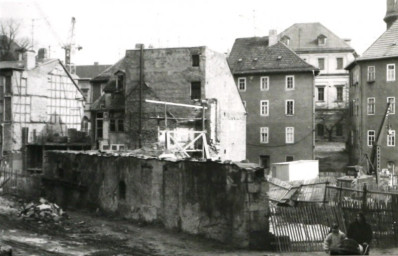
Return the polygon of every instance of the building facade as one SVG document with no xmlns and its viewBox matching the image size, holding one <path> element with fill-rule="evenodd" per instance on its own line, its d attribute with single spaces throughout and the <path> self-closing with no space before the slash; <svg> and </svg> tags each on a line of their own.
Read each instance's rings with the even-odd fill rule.
<svg viewBox="0 0 398 256">
<path fill-rule="evenodd" d="M 83 120 L 82 125 L 82 130 L 88 133 L 91 128 L 91 115 L 90 108 L 92 103 L 99 98 L 101 94 L 97 93 L 98 89 L 94 87 L 98 85 L 89 81 L 98 75 L 111 66 L 112 65 L 99 65 L 98 62 L 95 62 L 94 65 L 78 65 L 75 67 L 76 71 L 78 85 L 85 99 L 85 107 Z"/>
<path fill-rule="evenodd" d="M 396 20 L 398 16 L 398 5 L 393 1 L 387 0 L 387 12 L 385 20 L 387 24 L 387 30 L 358 58 L 347 67 L 350 72 L 350 132 L 351 136 L 349 144 L 350 146 L 350 159 L 352 163 L 367 166 L 369 170 L 373 166 L 377 171 L 396 175 L 395 167 L 398 162 L 398 149 L 396 145 L 396 130 L 398 130 L 398 122 L 395 103 L 398 96 L 398 82 L 396 78 L 396 68 L 398 64 L 398 47 L 396 43 L 398 40 L 398 24 Z M 377 146 L 380 150 L 377 152 Z"/>
<path fill-rule="evenodd" d="M 246 113 L 224 55 L 213 51 L 205 47 L 188 47 L 184 48 L 144 49 L 127 50 L 125 58 L 92 80 L 94 81 L 107 81 L 103 90 L 105 94 L 91 106 L 92 111 L 96 118 L 93 122 L 95 128 L 94 137 L 99 147 L 102 142 L 109 145 L 116 144 L 123 144 L 123 148 L 133 149 L 140 148 L 157 143 L 167 144 L 164 131 L 175 131 L 178 137 L 173 139 L 180 141 L 186 141 L 194 138 L 187 138 L 200 131 L 206 131 L 206 142 L 217 159 L 238 161 L 246 159 L 245 145 L 246 141 Z M 171 105 L 149 103 L 145 100 L 151 100 L 170 104 Z M 199 108 L 182 107 L 177 104 L 193 105 Z"/>
<path fill-rule="evenodd" d="M 29 51 L 24 53 L 22 61 L 0 61 L 0 99 L 1 139 L 1 155 L 6 164 L 15 170 L 24 171 L 22 170 L 41 171 L 43 149 L 65 149 L 70 148 L 79 149 L 89 147 L 79 133 L 84 109 L 84 99 L 72 76 L 67 72 L 63 64 L 58 59 L 39 59 L 37 63 L 35 53 Z"/>
<path fill-rule="evenodd" d="M 348 129 L 347 122 L 349 95 L 348 85 L 349 85 L 349 73 L 344 69 L 346 65 L 354 60 L 355 56 L 355 51 L 349 44 L 350 40 L 340 38 L 320 23 L 296 23 L 278 35 L 279 40 L 285 44 L 307 62 L 312 65 L 319 68 L 320 74 L 315 78 L 316 140 L 318 142 L 346 142 Z"/>
<path fill-rule="evenodd" d="M 247 157 L 249 161 L 258 163 L 268 169 L 271 163 L 299 160 L 314 159 L 314 103 L 313 99 L 314 91 L 314 79 L 319 70 L 305 62 L 286 46 L 277 40 L 276 31 L 271 31 L 269 37 L 240 38 L 236 39 L 229 58 L 229 65 L 234 76 L 237 87 L 248 112 L 247 125 Z"/>
</svg>

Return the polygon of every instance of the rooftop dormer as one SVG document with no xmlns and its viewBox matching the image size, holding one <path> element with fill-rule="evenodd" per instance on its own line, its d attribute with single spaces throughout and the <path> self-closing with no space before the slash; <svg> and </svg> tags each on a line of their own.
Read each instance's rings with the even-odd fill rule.
<svg viewBox="0 0 398 256">
<path fill-rule="evenodd" d="M 327 41 L 327 37 L 325 35 L 321 34 L 317 37 L 318 46 L 325 46 Z"/>
</svg>

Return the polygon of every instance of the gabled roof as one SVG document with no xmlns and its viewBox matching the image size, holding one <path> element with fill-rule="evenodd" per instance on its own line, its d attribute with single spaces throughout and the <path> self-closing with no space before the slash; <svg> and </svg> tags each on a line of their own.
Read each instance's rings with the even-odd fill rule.
<svg viewBox="0 0 398 256">
<path fill-rule="evenodd" d="M 294 24 L 278 35 L 278 38 L 282 38 L 284 36 L 290 36 L 289 48 L 298 53 L 307 52 L 343 51 L 354 52 L 354 49 L 349 46 L 344 40 L 340 38 L 320 23 L 298 23 Z M 318 37 L 323 36 L 327 38 L 326 44 L 322 45 L 318 45 Z"/>
<path fill-rule="evenodd" d="M 319 70 L 303 60 L 295 53 L 281 42 L 279 42 L 272 46 L 268 46 L 268 37 L 253 37 L 251 38 L 240 38 L 236 39 L 228 59 L 231 70 L 233 74 L 265 73 L 274 72 L 301 72 Z"/>
<path fill-rule="evenodd" d="M 368 59 L 398 57 L 398 22 L 394 22 L 392 26 L 381 35 L 363 54 L 362 56 L 356 60 L 364 60 Z"/>
<path fill-rule="evenodd" d="M 105 70 L 110 67 L 112 66 L 110 65 L 79 65 L 77 66 L 76 67 L 76 73 L 79 77 L 81 79 L 91 79 L 97 76 Z"/>
<path fill-rule="evenodd" d="M 110 66 L 104 70 L 92 79 L 92 81 L 107 81 L 113 76 L 115 72 L 122 69 L 123 71 L 124 69 L 124 59 L 126 58 L 123 58 L 114 64 L 115 65 Z"/>
</svg>

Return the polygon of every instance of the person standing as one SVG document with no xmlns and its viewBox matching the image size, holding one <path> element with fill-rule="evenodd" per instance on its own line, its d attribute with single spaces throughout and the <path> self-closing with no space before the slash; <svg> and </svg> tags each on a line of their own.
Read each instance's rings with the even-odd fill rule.
<svg viewBox="0 0 398 256">
<path fill-rule="evenodd" d="M 349 226 L 347 234 L 348 238 L 353 239 L 363 246 L 365 252 L 364 254 L 368 255 L 369 253 L 369 246 L 371 242 L 373 234 L 371 227 L 366 221 L 365 217 L 364 217 L 363 213 L 358 213 L 354 222 L 352 222 Z"/>
<path fill-rule="evenodd" d="M 339 252 L 340 246 L 342 242 L 346 237 L 346 236 L 343 232 L 339 230 L 339 228 L 338 224 L 333 224 L 331 228 L 331 232 L 327 235 L 324 241 L 323 247 L 326 253 L 330 254 L 331 255 L 339 255 Z"/>
</svg>

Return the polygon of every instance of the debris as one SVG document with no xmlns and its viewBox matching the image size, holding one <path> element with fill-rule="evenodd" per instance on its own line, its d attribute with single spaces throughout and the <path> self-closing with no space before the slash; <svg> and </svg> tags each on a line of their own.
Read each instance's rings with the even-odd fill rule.
<svg viewBox="0 0 398 256">
<path fill-rule="evenodd" d="M 61 220 L 63 218 L 67 217 L 66 213 L 56 204 L 55 203 L 51 203 L 47 200 L 43 198 L 41 198 L 38 204 L 31 203 L 22 206 L 22 209 L 18 215 L 25 219 L 32 219 L 36 220 L 40 223 L 43 221 L 53 221 L 57 222 Z"/>
<path fill-rule="evenodd" d="M 0 256 L 12 256 L 12 249 L 11 247 L 6 245 L 2 245 L 1 247 L 0 245 Z"/>
</svg>

